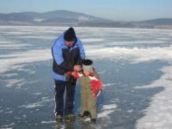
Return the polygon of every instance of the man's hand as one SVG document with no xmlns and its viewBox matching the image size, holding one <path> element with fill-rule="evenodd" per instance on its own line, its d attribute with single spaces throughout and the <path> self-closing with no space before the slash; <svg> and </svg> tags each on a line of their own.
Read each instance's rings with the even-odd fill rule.
<svg viewBox="0 0 172 129">
<path fill-rule="evenodd" d="M 79 65 L 75 65 L 73 69 L 75 69 L 73 70 L 78 72 L 81 71 L 81 66 Z"/>
</svg>

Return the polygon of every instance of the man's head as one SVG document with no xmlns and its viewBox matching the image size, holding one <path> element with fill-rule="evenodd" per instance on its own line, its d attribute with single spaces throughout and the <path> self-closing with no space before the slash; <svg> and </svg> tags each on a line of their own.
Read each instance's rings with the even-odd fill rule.
<svg viewBox="0 0 172 129">
<path fill-rule="evenodd" d="M 65 45 L 69 47 L 72 47 L 76 41 L 76 35 L 74 29 L 71 27 L 67 30 L 66 31 L 64 34 Z"/>
</svg>

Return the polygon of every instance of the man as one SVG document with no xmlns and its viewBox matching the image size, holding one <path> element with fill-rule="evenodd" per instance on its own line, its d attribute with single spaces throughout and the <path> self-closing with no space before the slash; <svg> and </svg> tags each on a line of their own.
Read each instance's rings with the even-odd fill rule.
<svg viewBox="0 0 172 129">
<path fill-rule="evenodd" d="M 53 75 L 55 82 L 55 100 L 56 104 L 55 111 L 55 116 L 57 121 L 62 121 L 64 116 L 65 120 L 69 119 L 69 120 L 74 118 L 73 107 L 74 109 L 74 100 L 75 90 L 76 80 L 71 76 L 67 74 L 70 71 L 74 71 L 72 70 L 78 71 L 82 70 L 81 69 L 80 65 L 83 58 L 84 59 L 85 58 L 85 54 L 83 46 L 81 42 L 77 37 L 73 28 L 72 27 L 67 30 L 57 39 L 55 41 L 52 47 L 53 65 Z M 66 93 L 66 95 L 64 98 L 64 93 Z"/>
</svg>

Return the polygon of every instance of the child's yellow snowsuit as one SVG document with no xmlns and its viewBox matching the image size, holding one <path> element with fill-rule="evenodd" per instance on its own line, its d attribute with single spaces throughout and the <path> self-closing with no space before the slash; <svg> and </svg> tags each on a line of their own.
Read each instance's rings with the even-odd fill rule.
<svg viewBox="0 0 172 129">
<path fill-rule="evenodd" d="M 91 117 L 91 119 L 96 119 L 97 115 L 97 108 L 96 103 L 97 99 L 95 95 L 94 97 L 92 90 L 91 92 L 91 84 L 90 86 L 91 82 L 90 84 L 91 79 L 87 76 L 83 76 L 79 78 L 80 85 L 81 89 L 81 110 L 80 114 L 83 115 L 84 113 L 84 112 L 88 111 L 90 113 Z M 96 72 L 95 71 L 95 75 L 93 75 L 97 78 L 99 78 Z"/>
</svg>

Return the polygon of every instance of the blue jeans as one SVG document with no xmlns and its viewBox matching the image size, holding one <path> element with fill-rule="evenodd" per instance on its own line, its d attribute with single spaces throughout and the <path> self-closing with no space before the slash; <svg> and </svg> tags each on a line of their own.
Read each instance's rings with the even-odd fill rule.
<svg viewBox="0 0 172 129">
<path fill-rule="evenodd" d="M 60 115 L 62 116 L 70 114 L 73 114 L 74 102 L 75 90 L 76 84 L 76 80 L 72 81 L 74 82 L 66 81 L 55 80 L 55 101 L 56 105 L 55 109 L 56 115 Z M 64 95 L 65 93 L 65 97 Z"/>
</svg>

